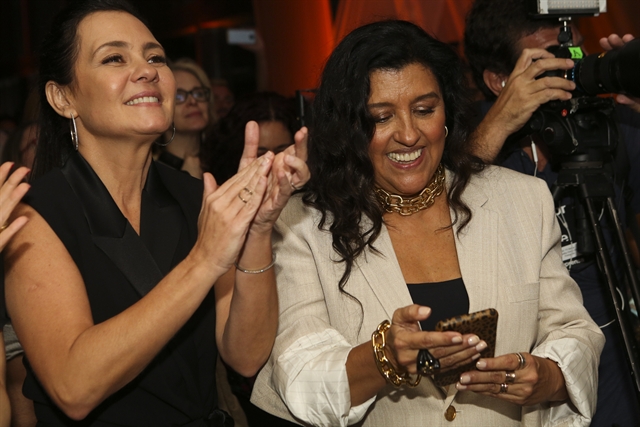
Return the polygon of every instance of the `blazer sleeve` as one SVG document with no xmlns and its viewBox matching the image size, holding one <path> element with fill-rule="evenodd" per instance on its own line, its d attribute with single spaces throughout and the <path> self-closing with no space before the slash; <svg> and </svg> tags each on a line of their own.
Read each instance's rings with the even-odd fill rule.
<svg viewBox="0 0 640 427">
<path fill-rule="evenodd" d="M 331 242 L 317 227 L 307 209 L 298 205 L 298 210 L 308 215 L 286 215 L 277 222 L 274 235 L 274 249 L 277 255 L 276 266 L 280 313 L 278 333 L 269 362 L 272 366 L 270 384 L 296 419 L 310 425 L 346 426 L 362 419 L 375 397 L 356 407 L 351 407 L 348 381 L 345 364 L 352 347 L 338 331 L 332 327 L 325 296 L 325 288 L 333 287 L 338 288 L 338 283 L 322 283 L 323 274 L 318 269 L 331 268 L 332 263 L 321 246 Z"/>
<path fill-rule="evenodd" d="M 564 403 L 541 405 L 534 408 L 525 408 L 525 413 L 540 410 L 539 415 L 543 426 L 553 426 L 557 425 L 588 426 L 596 407 L 598 366 L 600 354 L 604 345 L 604 336 L 583 306 L 581 292 L 578 286 L 568 273 L 562 261 L 559 228 L 551 195 L 543 181 L 538 179 L 538 191 L 541 202 L 541 253 L 539 311 L 539 320 L 536 344 L 532 352 L 536 356 L 550 359 L 556 362 L 564 375 L 569 401 Z"/>
</svg>

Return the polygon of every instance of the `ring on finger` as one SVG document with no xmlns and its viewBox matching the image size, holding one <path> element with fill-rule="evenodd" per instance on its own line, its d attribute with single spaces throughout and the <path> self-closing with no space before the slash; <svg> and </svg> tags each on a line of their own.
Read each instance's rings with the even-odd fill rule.
<svg viewBox="0 0 640 427">
<path fill-rule="evenodd" d="M 514 371 L 507 371 L 505 374 L 505 383 L 508 384 L 513 384 L 515 381 L 516 375 Z"/>
<path fill-rule="evenodd" d="M 421 349 L 418 353 L 416 364 L 417 370 L 419 374 L 426 375 L 431 375 L 440 369 L 440 361 L 436 358 L 426 349 Z"/>
<path fill-rule="evenodd" d="M 253 193 L 251 190 L 246 187 L 243 188 L 243 189 L 239 191 L 238 196 L 238 197 L 242 202 L 246 204 L 249 200 Z M 245 193 L 247 194 L 246 198 L 243 197 L 243 193 Z"/>
<path fill-rule="evenodd" d="M 499 385 L 501 386 L 500 387 L 499 392 L 500 394 L 504 394 L 508 392 L 508 387 L 509 387 L 507 383 L 503 383 Z"/>
<path fill-rule="evenodd" d="M 290 185 L 294 191 L 297 191 L 301 189 L 301 187 L 297 187 L 297 186 L 292 183 L 294 182 L 290 182 Z"/>
<path fill-rule="evenodd" d="M 525 357 L 519 352 L 515 352 L 517 353 L 514 353 L 518 359 L 519 364 L 518 368 L 515 369 L 517 370 L 522 370 L 525 366 L 526 362 Z"/>
<path fill-rule="evenodd" d="M 8 222 L 4 223 L 4 224 L 0 226 L 0 232 L 4 231 L 5 229 L 9 227 L 9 223 Z"/>
</svg>

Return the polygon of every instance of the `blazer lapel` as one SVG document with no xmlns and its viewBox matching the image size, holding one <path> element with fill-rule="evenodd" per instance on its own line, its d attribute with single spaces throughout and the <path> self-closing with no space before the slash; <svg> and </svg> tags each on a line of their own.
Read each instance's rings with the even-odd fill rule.
<svg viewBox="0 0 640 427">
<path fill-rule="evenodd" d="M 133 286 L 140 296 L 144 296 L 162 279 L 163 275 L 146 247 L 119 209 L 106 188 L 90 166 L 79 153 L 74 153 L 62 169 L 63 174 L 71 187 L 83 205 L 84 214 L 89 226 L 94 243 L 107 255 Z"/>
<path fill-rule="evenodd" d="M 468 225 L 459 233 L 459 225 L 455 225 L 456 246 L 461 272 L 469 297 L 470 304 L 469 311 L 473 312 L 487 308 L 494 308 L 497 302 L 498 258 L 498 251 L 499 219 L 496 213 L 484 207 L 489 199 L 479 183 L 483 178 L 472 177 L 463 194 L 463 200 L 472 211 L 472 218 Z"/>
<path fill-rule="evenodd" d="M 467 187 L 464 191 L 462 199 L 472 211 L 472 219 L 464 229 L 459 233 L 459 225 L 454 226 L 456 241 L 456 248 L 461 272 L 469 298 L 470 306 L 469 313 L 489 308 L 495 308 L 497 300 L 498 260 L 498 240 L 499 226 L 498 215 L 485 207 L 488 197 L 479 183 L 483 178 L 479 177 L 472 177 Z M 450 385 L 446 390 L 445 409 L 452 403 L 457 393 L 456 385 Z M 452 174 L 447 170 L 448 180 L 452 179 Z"/>
<path fill-rule="evenodd" d="M 396 309 L 412 304 L 413 302 L 405 282 L 397 260 L 387 228 L 383 225 L 379 236 L 374 245 L 379 252 L 379 254 L 367 248 L 365 252 L 365 256 L 358 261 L 358 267 L 369 284 L 381 306 L 382 306 L 389 320 L 391 320 Z"/>
</svg>

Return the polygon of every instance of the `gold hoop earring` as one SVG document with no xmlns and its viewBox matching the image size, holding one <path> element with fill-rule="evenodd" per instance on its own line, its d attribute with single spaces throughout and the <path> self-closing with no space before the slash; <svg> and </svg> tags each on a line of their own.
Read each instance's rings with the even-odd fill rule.
<svg viewBox="0 0 640 427">
<path fill-rule="evenodd" d="M 71 140 L 74 147 L 76 151 L 78 150 L 79 142 L 78 134 L 77 132 L 77 128 L 74 115 L 71 112 L 70 125 L 70 130 Z"/>
</svg>

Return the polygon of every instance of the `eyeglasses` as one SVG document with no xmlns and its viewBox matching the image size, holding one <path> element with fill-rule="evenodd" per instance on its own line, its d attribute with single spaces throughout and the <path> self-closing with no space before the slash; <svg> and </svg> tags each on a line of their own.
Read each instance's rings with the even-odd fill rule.
<svg viewBox="0 0 640 427">
<path fill-rule="evenodd" d="M 208 102 L 210 98 L 210 89 L 202 87 L 196 87 L 190 91 L 186 91 L 179 88 L 176 93 L 175 102 L 177 104 L 181 104 L 187 101 L 188 96 L 191 95 L 196 102 Z"/>
</svg>

